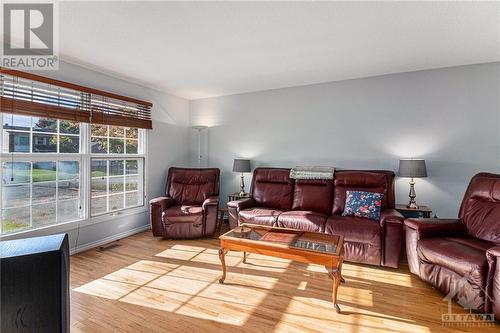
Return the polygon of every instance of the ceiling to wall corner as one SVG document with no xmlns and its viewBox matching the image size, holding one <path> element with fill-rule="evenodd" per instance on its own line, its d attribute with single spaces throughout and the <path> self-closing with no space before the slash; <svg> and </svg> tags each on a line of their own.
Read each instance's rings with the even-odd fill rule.
<svg viewBox="0 0 500 333">
<path fill-rule="evenodd" d="M 59 6 L 60 14 L 60 55 L 62 59 L 186 98 L 195 99 L 394 73 L 453 66 L 500 61 L 500 2 L 216 2 L 61 2 Z"/>
</svg>

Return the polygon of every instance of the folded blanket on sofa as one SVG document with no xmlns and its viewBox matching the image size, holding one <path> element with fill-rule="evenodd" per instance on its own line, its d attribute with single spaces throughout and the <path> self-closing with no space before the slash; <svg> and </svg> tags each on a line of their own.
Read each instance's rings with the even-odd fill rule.
<svg viewBox="0 0 500 333">
<path fill-rule="evenodd" d="M 295 179 L 334 179 L 334 167 L 295 167 L 290 170 L 290 178 Z"/>
</svg>

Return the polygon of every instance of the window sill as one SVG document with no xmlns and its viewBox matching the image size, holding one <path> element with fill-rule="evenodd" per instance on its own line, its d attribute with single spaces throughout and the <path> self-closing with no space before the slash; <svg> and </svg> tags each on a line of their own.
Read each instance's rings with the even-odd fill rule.
<svg viewBox="0 0 500 333">
<path fill-rule="evenodd" d="M 72 230 L 110 221 L 122 217 L 141 214 L 148 212 L 148 207 L 146 205 L 138 207 L 104 214 L 84 220 L 78 220 L 44 227 L 35 229 L 29 229 L 7 234 L 0 235 L 0 240 L 4 240 L 13 239 L 33 237 L 41 235 L 45 235 L 59 233 L 66 233 Z"/>
</svg>

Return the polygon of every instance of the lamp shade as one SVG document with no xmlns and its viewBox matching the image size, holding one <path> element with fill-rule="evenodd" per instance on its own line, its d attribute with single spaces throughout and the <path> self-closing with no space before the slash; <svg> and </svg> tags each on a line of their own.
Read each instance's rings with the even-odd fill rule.
<svg viewBox="0 0 500 333">
<path fill-rule="evenodd" d="M 398 173 L 400 177 L 415 178 L 422 178 L 427 177 L 427 174 L 425 160 L 421 159 L 403 159 L 399 161 L 399 171 Z"/>
<path fill-rule="evenodd" d="M 245 159 L 234 159 L 233 166 L 233 172 L 251 172 L 250 161 L 251 160 Z"/>
</svg>

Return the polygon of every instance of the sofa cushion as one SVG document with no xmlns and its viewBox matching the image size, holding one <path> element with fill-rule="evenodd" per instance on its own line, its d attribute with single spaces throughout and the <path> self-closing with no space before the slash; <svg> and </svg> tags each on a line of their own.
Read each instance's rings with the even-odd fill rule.
<svg viewBox="0 0 500 333">
<path fill-rule="evenodd" d="M 293 180 L 289 178 L 290 169 L 272 168 L 255 168 L 253 176 L 251 194 L 258 206 L 273 208 L 279 210 L 288 210 L 292 208 L 293 192 Z"/>
<path fill-rule="evenodd" d="M 295 180 L 292 210 L 308 210 L 328 215 L 331 210 L 331 206 L 333 191 L 333 180 Z"/>
<path fill-rule="evenodd" d="M 486 278 L 488 270 L 488 266 L 486 258 L 486 250 L 493 245 L 479 240 L 464 238 L 456 238 L 448 237 L 446 238 L 429 238 L 419 240 L 417 244 L 417 252 L 421 263 L 433 264 L 438 265 L 454 272 L 467 279 L 469 281 L 484 289 Z"/>
<path fill-rule="evenodd" d="M 393 180 L 394 174 L 392 173 L 381 171 L 382 172 L 368 171 L 337 171 L 335 175 L 334 188 L 334 193 L 332 215 L 341 214 L 344 210 L 347 191 L 363 191 L 381 193 L 383 194 L 381 205 L 381 209 L 393 208 L 394 204 L 393 200 Z"/>
<path fill-rule="evenodd" d="M 380 221 L 381 201 L 384 194 L 371 192 L 361 191 L 346 191 L 346 200 L 344 210 L 342 214 L 344 216 L 352 216 L 366 218 L 373 220 Z"/>
<path fill-rule="evenodd" d="M 381 229 L 380 224 L 365 218 L 359 218 L 355 217 L 334 215 L 328 218 L 325 225 L 325 232 L 331 234 L 343 235 L 345 241 L 369 244 L 381 250 L 382 227 Z"/>
<path fill-rule="evenodd" d="M 325 224 L 327 217 L 326 215 L 318 213 L 311 211 L 287 211 L 279 215 L 277 223 L 278 226 L 287 228 L 298 229 L 306 231 L 319 232 L 324 232 Z"/>
<path fill-rule="evenodd" d="M 178 206 L 173 206 L 166 209 L 163 213 L 163 221 L 165 224 L 182 223 L 186 222 L 191 223 L 197 223 L 201 224 L 203 220 L 203 211 L 201 206 L 181 205 L 176 205 Z"/>
<path fill-rule="evenodd" d="M 246 223 L 274 226 L 276 225 L 278 216 L 282 213 L 282 211 L 273 209 L 258 207 L 246 209 L 240 211 L 238 216 L 238 220 L 239 224 Z"/>
</svg>

